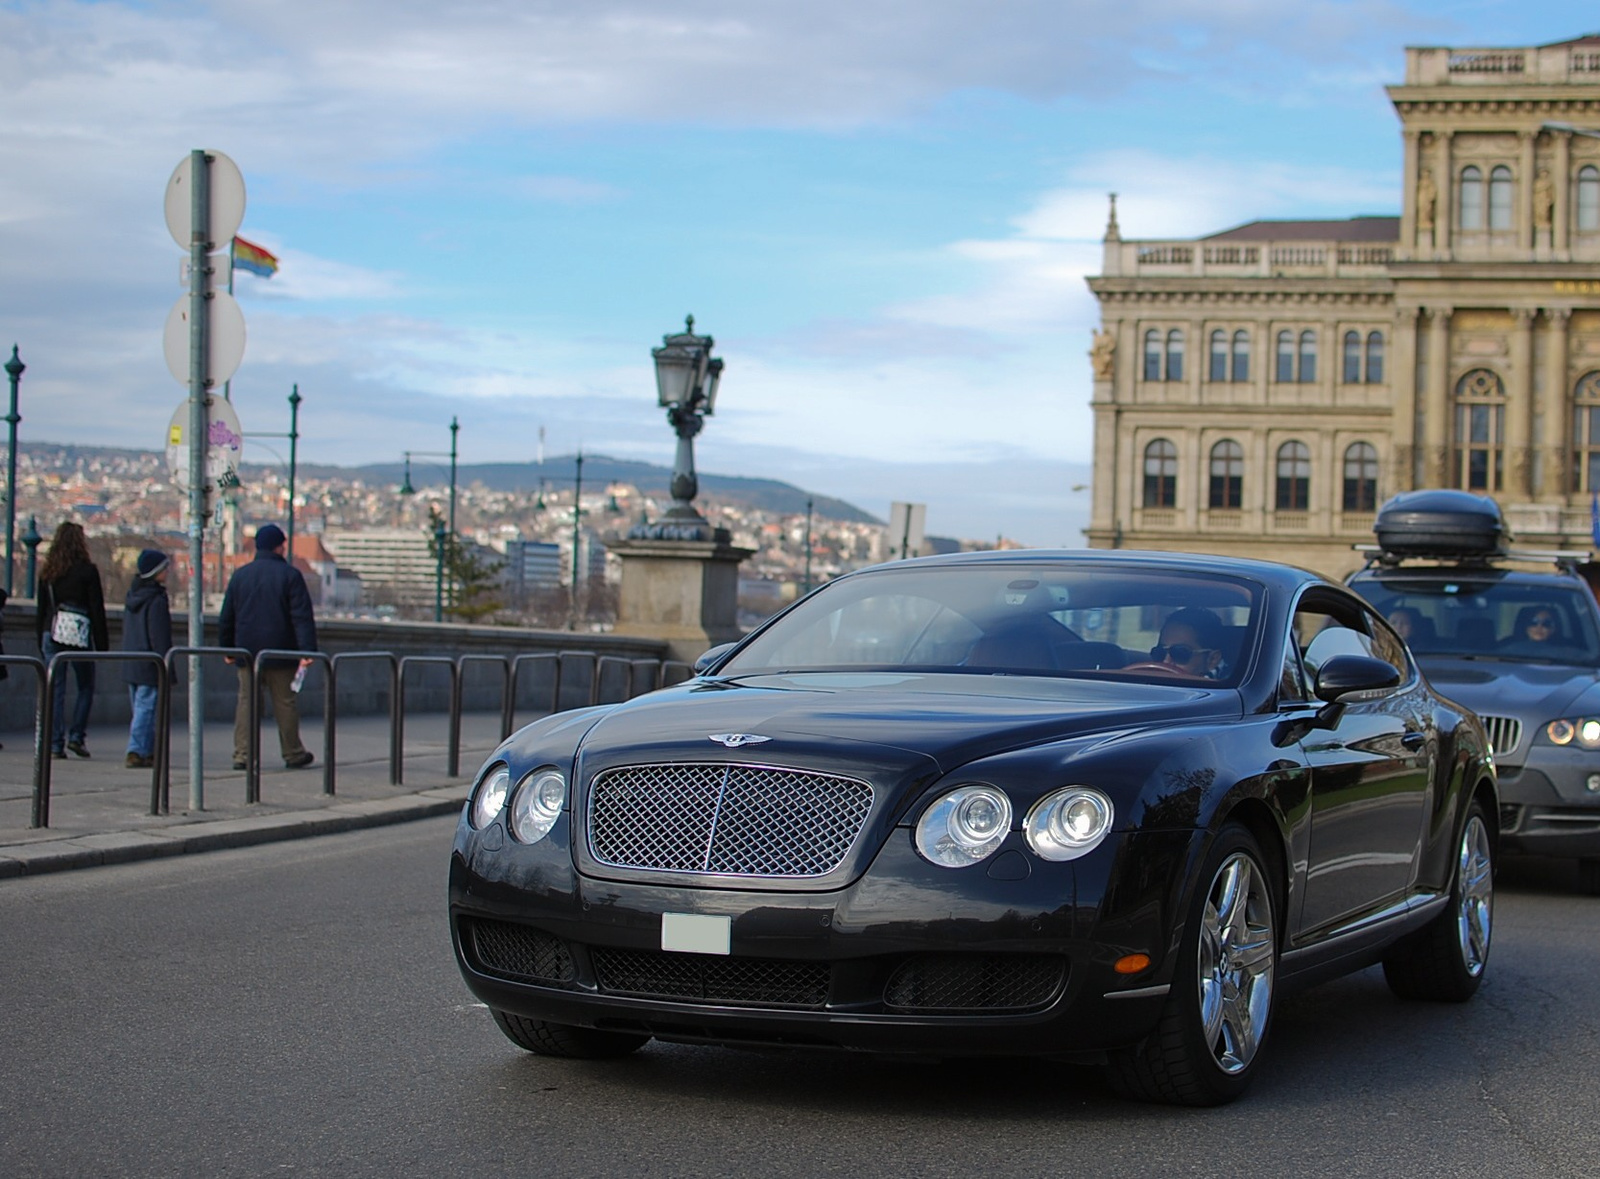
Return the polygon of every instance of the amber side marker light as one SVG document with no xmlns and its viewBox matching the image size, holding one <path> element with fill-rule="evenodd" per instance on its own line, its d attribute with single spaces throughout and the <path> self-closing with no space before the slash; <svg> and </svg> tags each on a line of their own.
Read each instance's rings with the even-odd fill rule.
<svg viewBox="0 0 1600 1179">
<path fill-rule="evenodd" d="M 1136 974 L 1145 970 L 1150 966 L 1151 960 L 1147 954 L 1137 953 L 1124 956 L 1116 961 L 1113 968 L 1118 974 L 1129 975 Z"/>
</svg>

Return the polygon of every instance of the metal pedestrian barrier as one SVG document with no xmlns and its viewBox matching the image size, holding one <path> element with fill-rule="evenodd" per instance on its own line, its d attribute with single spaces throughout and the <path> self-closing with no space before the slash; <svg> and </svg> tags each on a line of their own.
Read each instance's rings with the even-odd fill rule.
<svg viewBox="0 0 1600 1179">
<path fill-rule="evenodd" d="M 388 671 L 389 731 L 388 754 L 390 785 L 403 785 L 405 711 L 408 667 L 443 667 L 449 675 L 447 777 L 459 777 L 464 679 L 469 665 L 488 665 L 498 669 L 502 693 L 500 704 L 500 740 L 508 738 L 516 728 L 516 703 L 522 674 L 530 665 L 550 664 L 551 690 L 547 715 L 563 711 L 563 691 L 571 686 L 579 665 L 587 665 L 587 694 L 574 708 L 618 702 L 693 678 L 693 666 L 679 661 L 628 657 L 578 650 L 531 652 L 509 656 L 485 654 L 399 656 L 387 651 L 324 652 L 271 649 L 254 653 L 242 648 L 211 646 L 175 646 L 165 653 L 114 651 L 59 651 L 50 662 L 32 655 L 0 655 L 0 667 L 31 667 L 36 674 L 37 694 L 31 827 L 49 826 L 51 781 L 50 742 L 55 713 L 54 690 L 68 663 L 148 662 L 157 667 L 157 713 L 149 814 L 167 814 L 170 794 L 172 701 L 179 662 L 203 656 L 220 656 L 247 679 L 242 687 L 250 696 L 245 802 L 260 803 L 261 739 L 261 669 L 266 662 L 308 659 L 323 669 L 323 794 L 336 795 L 338 682 L 341 667 L 358 660 L 382 660 Z M 603 690 L 606 683 L 622 685 L 620 694 Z"/>
</svg>

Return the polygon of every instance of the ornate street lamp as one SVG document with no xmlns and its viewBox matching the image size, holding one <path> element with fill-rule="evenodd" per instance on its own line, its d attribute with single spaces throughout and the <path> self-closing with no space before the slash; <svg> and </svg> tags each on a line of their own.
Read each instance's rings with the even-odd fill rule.
<svg viewBox="0 0 1600 1179">
<path fill-rule="evenodd" d="M 28 528 L 22 539 L 28 550 L 25 589 L 25 597 L 33 600 L 36 596 L 37 549 L 43 539 L 37 530 L 35 517 L 30 516 Z"/>
<path fill-rule="evenodd" d="M 658 385 L 658 400 L 678 438 L 671 484 L 672 505 L 658 522 L 636 525 L 629 536 L 642 539 L 713 540 L 711 526 L 692 504 L 698 490 L 693 457 L 693 440 L 703 427 L 704 418 L 712 415 L 724 361 L 711 356 L 714 338 L 693 333 L 694 317 L 687 316 L 685 332 L 663 336 L 663 346 L 652 349 Z"/>
<path fill-rule="evenodd" d="M 450 425 L 451 443 L 449 452 L 421 451 L 403 451 L 405 461 L 403 482 L 396 494 L 403 498 L 416 495 L 411 479 L 411 459 L 413 455 L 431 457 L 449 457 L 449 493 L 447 527 L 436 530 L 436 540 L 439 545 L 436 572 L 434 622 L 442 622 L 446 596 L 445 559 L 447 545 L 452 551 L 456 540 L 457 477 L 459 421 L 453 416 Z M 455 586 L 453 575 L 448 586 L 449 605 L 455 605 Z"/>
</svg>

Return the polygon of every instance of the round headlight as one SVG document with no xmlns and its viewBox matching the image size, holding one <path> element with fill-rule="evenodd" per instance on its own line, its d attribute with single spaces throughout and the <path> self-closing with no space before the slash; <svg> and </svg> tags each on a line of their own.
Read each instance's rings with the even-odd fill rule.
<svg viewBox="0 0 1600 1179">
<path fill-rule="evenodd" d="M 475 792 L 471 812 L 471 826 L 480 830 L 489 824 L 501 810 L 505 803 L 510 786 L 509 769 L 503 764 L 495 764 L 482 778 Z"/>
<path fill-rule="evenodd" d="M 1546 729 L 1547 735 L 1554 744 L 1562 746 L 1569 744 L 1576 734 L 1576 728 L 1570 720 L 1564 719 L 1559 719 L 1549 723 Z"/>
<path fill-rule="evenodd" d="M 552 768 L 532 771 L 521 780 L 513 797 L 509 811 L 509 822 L 513 835 L 522 843 L 535 843 L 548 833 L 558 818 L 566 799 L 566 783 L 561 774 Z"/>
<path fill-rule="evenodd" d="M 1600 721 L 1592 718 L 1585 718 L 1578 724 L 1578 736 L 1580 744 L 1587 748 L 1594 748 L 1600 745 Z"/>
<path fill-rule="evenodd" d="M 1044 860 L 1059 861 L 1070 860 L 1086 854 L 1102 841 L 1112 825 L 1114 810 L 1111 801 L 1098 791 L 1083 786 L 1075 786 L 1056 791 L 1039 800 L 1030 811 L 1025 822 L 1026 837 L 1032 850 Z"/>
<path fill-rule="evenodd" d="M 916 846 L 921 854 L 935 864 L 947 867 L 964 867 L 983 860 L 998 848 L 1010 830 L 1012 815 L 1010 800 L 1001 790 L 987 786 L 972 785 L 961 787 L 941 797 L 924 813 L 916 828 Z"/>
</svg>

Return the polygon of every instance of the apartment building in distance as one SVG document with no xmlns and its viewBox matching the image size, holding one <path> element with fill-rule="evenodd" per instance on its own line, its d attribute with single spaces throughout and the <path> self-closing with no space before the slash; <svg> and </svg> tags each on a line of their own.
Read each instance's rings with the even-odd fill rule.
<svg viewBox="0 0 1600 1179">
<path fill-rule="evenodd" d="M 1491 493 L 1502 503 L 1519 544 L 1544 548 L 1591 548 L 1591 504 L 1600 486 L 1600 38 L 1600 34 L 1529 48 L 1409 48 L 1403 83 L 1387 88 L 1404 137 L 1401 215 L 1326 221 L 1256 221 L 1194 240 L 1123 240 L 1112 200 L 1101 273 L 1088 280 L 1102 312 L 1093 347 L 1094 476 L 1090 547 L 1197 550 L 1283 560 L 1339 576 L 1360 563 L 1351 543 L 1370 541 L 1374 508 L 1394 492 L 1427 486 Z"/>
</svg>

